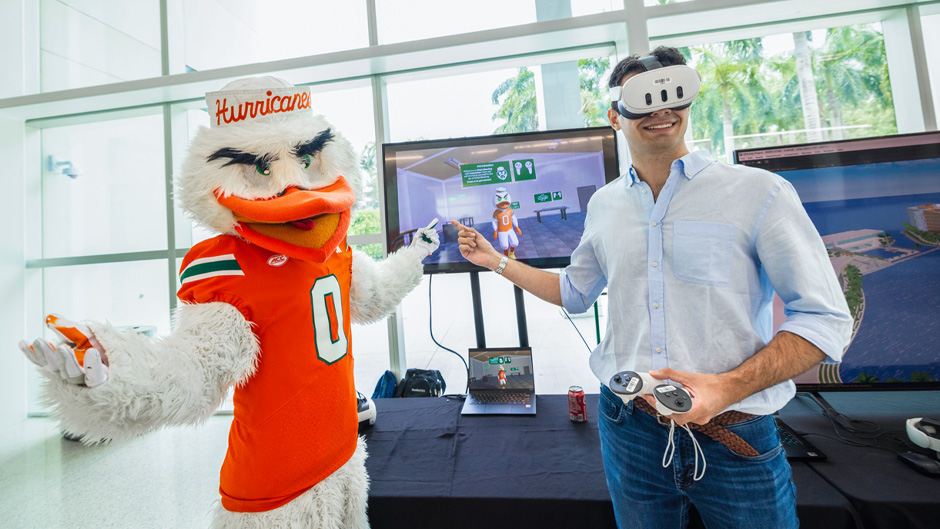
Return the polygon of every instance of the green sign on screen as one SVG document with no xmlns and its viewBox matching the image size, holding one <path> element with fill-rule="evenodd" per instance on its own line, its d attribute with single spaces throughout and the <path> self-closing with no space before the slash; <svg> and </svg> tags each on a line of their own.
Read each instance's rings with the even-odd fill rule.
<svg viewBox="0 0 940 529">
<path fill-rule="evenodd" d="M 510 161 L 501 161 L 496 162 L 475 164 L 461 164 L 460 169 L 463 187 L 470 187 L 495 184 L 510 183 Z"/>
<path fill-rule="evenodd" d="M 513 160 L 512 164 L 516 181 L 535 180 L 536 178 L 536 171 L 534 161 L 533 159 L 521 159 L 519 160 Z"/>
<path fill-rule="evenodd" d="M 511 203 L 511 209 L 519 209 L 520 207 L 520 202 L 516 201 Z"/>
<path fill-rule="evenodd" d="M 534 202 L 538 204 L 539 203 L 552 202 L 552 195 L 549 193 L 540 193 L 535 195 L 534 196 Z"/>
</svg>

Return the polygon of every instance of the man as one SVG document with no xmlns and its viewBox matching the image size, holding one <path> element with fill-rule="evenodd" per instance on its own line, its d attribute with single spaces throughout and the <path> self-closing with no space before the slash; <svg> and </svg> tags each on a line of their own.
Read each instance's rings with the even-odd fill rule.
<svg viewBox="0 0 940 529">
<path fill-rule="evenodd" d="M 851 334 L 851 317 L 822 242 L 790 183 L 770 172 L 716 162 L 703 150 L 690 153 L 683 140 L 689 122 L 689 105 L 699 90 L 697 76 L 676 49 L 659 47 L 648 58 L 629 57 L 617 65 L 611 74 L 612 108 L 607 113 L 613 128 L 623 133 L 633 160 L 630 170 L 597 192 L 588 205 L 583 236 L 565 271 L 558 275 L 506 259 L 473 229 L 457 225 L 461 253 L 472 262 L 496 271 L 536 296 L 574 312 L 584 312 L 607 287 L 609 314 L 606 336 L 590 357 L 590 366 L 602 384 L 598 416 L 605 471 L 619 527 L 674 528 L 687 524 L 689 503 L 694 503 L 709 528 L 789 528 L 798 526 L 791 472 L 770 414 L 783 407 L 796 391 L 791 379 L 821 361 L 838 362 Z M 625 403 L 605 386 L 614 374 L 623 370 L 643 372 L 682 384 L 694 398 L 690 412 L 658 418 L 648 402 L 638 399 Z M 772 301 L 775 290 L 785 304 L 786 320 L 772 337 Z M 736 435 L 744 444 L 727 446 L 716 440 L 715 430 Z M 675 426 L 692 426 L 688 432 L 677 432 Z"/>
</svg>

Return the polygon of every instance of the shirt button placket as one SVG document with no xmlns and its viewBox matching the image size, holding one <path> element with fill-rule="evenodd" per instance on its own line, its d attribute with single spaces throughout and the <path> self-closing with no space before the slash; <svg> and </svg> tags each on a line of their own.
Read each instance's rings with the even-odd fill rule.
<svg viewBox="0 0 940 529">
<path fill-rule="evenodd" d="M 650 344 L 653 349 L 651 363 L 652 369 L 661 369 L 668 366 L 665 348 L 665 314 L 660 305 L 664 294 L 664 276 L 661 264 L 663 248 L 663 240 L 661 220 L 651 220 L 649 233 L 650 240 L 649 265 L 648 269 L 649 279 L 649 306 L 651 325 Z"/>
</svg>

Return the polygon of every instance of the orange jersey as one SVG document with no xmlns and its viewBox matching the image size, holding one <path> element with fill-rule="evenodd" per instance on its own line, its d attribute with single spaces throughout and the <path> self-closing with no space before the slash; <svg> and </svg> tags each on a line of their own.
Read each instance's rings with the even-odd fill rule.
<svg viewBox="0 0 940 529">
<path fill-rule="evenodd" d="M 236 307 L 251 324 L 260 342 L 261 353 L 256 373 L 234 392 L 234 419 L 229 433 L 228 450 L 221 469 L 220 488 L 223 508 L 236 512 L 258 512 L 272 510 L 289 502 L 344 465 L 356 450 L 358 423 L 351 351 L 349 294 L 353 254 L 344 241 L 339 245 L 346 251 L 335 253 L 323 264 L 284 257 L 233 236 L 222 235 L 199 243 L 189 251 L 182 262 L 179 299 L 187 303 L 226 302 Z"/>
<path fill-rule="evenodd" d="M 513 212 L 511 208 L 507 208 L 505 209 L 498 209 L 494 211 L 493 216 L 497 225 L 496 232 L 503 232 L 510 231 L 513 226 Z"/>
<path fill-rule="evenodd" d="M 498 374 L 498 379 L 501 381 L 505 381 L 506 379 L 506 375 L 504 371 L 500 371 Z"/>
</svg>

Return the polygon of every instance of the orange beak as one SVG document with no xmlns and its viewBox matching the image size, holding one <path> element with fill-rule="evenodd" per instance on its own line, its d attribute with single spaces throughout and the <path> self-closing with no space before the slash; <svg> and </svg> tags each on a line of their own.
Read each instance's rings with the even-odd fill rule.
<svg viewBox="0 0 940 529">
<path fill-rule="evenodd" d="M 235 229 L 245 239 L 269 250 L 300 259 L 321 262 L 326 261 L 345 238 L 351 219 L 350 209 L 355 200 L 354 193 L 344 177 L 340 177 L 334 184 L 315 190 L 305 190 L 295 187 L 289 188 L 280 196 L 268 199 L 252 200 L 231 196 L 217 196 L 218 203 L 233 211 L 238 222 Z"/>
</svg>

